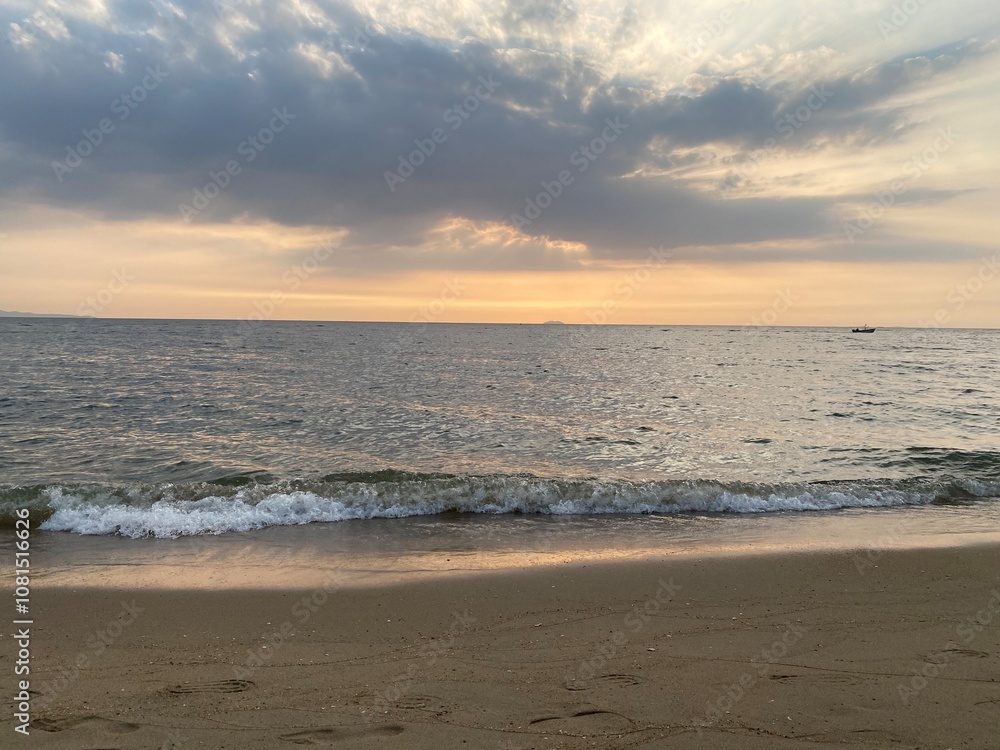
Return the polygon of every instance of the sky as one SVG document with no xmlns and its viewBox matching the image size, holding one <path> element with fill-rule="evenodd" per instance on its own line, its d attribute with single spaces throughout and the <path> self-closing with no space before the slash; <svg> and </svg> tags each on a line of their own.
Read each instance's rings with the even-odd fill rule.
<svg viewBox="0 0 1000 750">
<path fill-rule="evenodd" d="M 674 324 L 1000 327 L 1000 127 L 1000 18 L 994 0 L 750 0 L 675 2 L 554 0 L 405 2 L 84 0 L 1 1 L 0 10 L 0 309 L 120 317 Z"/>
</svg>

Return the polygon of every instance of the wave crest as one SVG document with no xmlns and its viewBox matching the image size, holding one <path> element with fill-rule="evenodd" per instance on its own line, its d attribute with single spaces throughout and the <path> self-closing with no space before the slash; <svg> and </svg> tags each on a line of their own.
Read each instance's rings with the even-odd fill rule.
<svg viewBox="0 0 1000 750">
<path fill-rule="evenodd" d="M 973 501 L 1000 496 L 1000 482 L 989 480 L 887 480 L 776 484 L 704 481 L 541 478 L 527 475 L 460 476 L 393 471 L 331 474 L 316 480 L 138 485 L 56 485 L 0 489 L 0 517 L 13 519 L 15 507 L 30 507 L 41 529 L 89 534 L 169 538 L 191 535 L 249 531 L 266 527 L 377 518 L 395 518 L 446 513 L 589 515 L 602 514 L 662 514 L 687 512 L 742 513 L 818 511 L 862 507 L 870 508 Z"/>
</svg>

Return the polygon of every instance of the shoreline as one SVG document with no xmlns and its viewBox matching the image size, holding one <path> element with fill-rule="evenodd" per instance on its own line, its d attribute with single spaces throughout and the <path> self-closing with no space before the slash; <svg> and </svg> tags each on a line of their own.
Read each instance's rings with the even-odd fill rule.
<svg viewBox="0 0 1000 750">
<path fill-rule="evenodd" d="M 717 748 L 814 747 L 817 740 L 833 747 L 990 747 L 1000 728 L 1000 544 L 937 549 L 882 550 L 862 567 L 849 555 L 819 551 L 704 557 L 681 555 L 630 561 L 578 563 L 358 588 L 187 590 L 38 587 L 34 594 L 33 741 L 42 747 L 235 747 L 251 750 L 298 745 L 425 748 L 468 746 L 501 748 L 668 747 Z M 13 732 L 9 710 L 0 731 Z"/>
<path fill-rule="evenodd" d="M 108 535 L 90 536 L 47 531 L 32 537 L 34 581 L 44 588 L 65 587 L 172 589 L 308 589 L 322 584 L 335 569 L 340 587 L 362 588 L 524 569 L 651 560 L 801 553 L 838 554 L 855 560 L 856 567 L 872 564 L 889 549 L 942 549 L 1000 544 L 1000 508 L 934 507 L 729 516 L 721 515 L 572 517 L 475 515 L 362 520 L 275 527 L 242 533 L 188 536 L 175 539 L 131 539 Z"/>
</svg>

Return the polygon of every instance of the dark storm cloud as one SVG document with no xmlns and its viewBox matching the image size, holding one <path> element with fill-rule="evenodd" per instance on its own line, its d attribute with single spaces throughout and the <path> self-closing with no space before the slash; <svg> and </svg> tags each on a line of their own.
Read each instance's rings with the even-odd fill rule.
<svg viewBox="0 0 1000 750">
<path fill-rule="evenodd" d="M 8 37 L 0 48 L 0 68 L 13 73 L 0 78 L 0 193 L 52 204 L 93 209 L 110 218 L 171 217 L 232 160 L 241 168 L 194 221 L 224 221 L 243 215 L 292 225 L 315 224 L 349 228 L 345 245 L 416 246 L 444 216 L 505 223 L 562 170 L 573 170 L 574 180 L 538 219 L 521 227 L 526 234 L 588 244 L 597 257 L 640 257 L 650 245 L 725 244 L 823 236 L 832 230 L 829 199 L 717 200 L 661 178 L 638 178 L 633 173 L 653 161 L 648 148 L 656 140 L 680 148 L 720 142 L 747 149 L 775 136 L 779 122 L 820 88 L 831 95 L 810 116 L 810 137 L 886 133 L 893 113 L 868 114 L 866 110 L 907 87 L 982 53 L 980 44 L 966 42 L 888 62 L 832 82 L 804 82 L 796 89 L 768 88 L 732 78 L 704 79 L 697 89 L 654 95 L 634 82 L 606 80 L 583 59 L 515 46 L 499 49 L 475 40 L 437 40 L 387 29 L 347 7 L 325 3 L 323 22 L 241 4 L 119 2 L 110 6 L 114 24 L 63 18 L 68 36 L 52 35 L 9 8 L 0 12 Z M 577 9 L 564 0 L 509 4 L 502 17 L 510 41 L 572 25 Z M 59 180 L 52 166 L 106 117 L 114 126 L 92 153 Z M 385 178 L 439 127 L 447 137 L 407 180 L 390 187 Z M 607 130 L 609 120 L 622 123 L 621 133 L 581 173 L 573 156 Z M 274 122 L 275 110 L 288 113 L 282 130 L 261 149 L 247 147 L 247 139 Z M 636 13 L 625 9 L 617 34 L 635 36 Z M 121 100 L 138 86 L 147 89 L 135 109 Z M 530 265 L 522 252 L 507 261 Z M 371 252 L 372 269 L 386 256 Z M 149 89 L 151 71 L 163 80 Z M 803 148 L 801 138 L 781 148 Z"/>
</svg>

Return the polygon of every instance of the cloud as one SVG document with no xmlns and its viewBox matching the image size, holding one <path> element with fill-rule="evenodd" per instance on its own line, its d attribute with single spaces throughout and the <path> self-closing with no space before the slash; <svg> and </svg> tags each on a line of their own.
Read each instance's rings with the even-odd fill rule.
<svg viewBox="0 0 1000 750">
<path fill-rule="evenodd" d="M 232 161 L 241 168 L 194 218 L 194 222 L 268 221 L 291 226 L 326 226 L 345 231 L 343 266 L 357 271 L 453 264 L 471 267 L 573 268 L 580 258 L 640 258 L 649 246 L 680 247 L 813 240 L 830 234 L 838 197 L 795 196 L 719 199 L 669 171 L 694 158 L 707 173 L 719 166 L 711 150 L 720 144 L 739 157 L 772 138 L 783 152 L 873 144 L 900 138 L 910 124 L 910 106 L 897 98 L 989 53 L 990 43 L 967 38 L 822 79 L 816 66 L 787 67 L 809 77 L 751 80 L 741 71 L 715 71 L 707 64 L 681 81 L 628 78 L 582 52 L 575 27 L 591 22 L 592 9 L 561 0 L 508 3 L 490 17 L 498 32 L 430 36 L 389 15 L 370 18 L 348 5 L 325 2 L 266 7 L 248 2 L 124 2 L 85 6 L 50 3 L 36 22 L 28 9 L 0 9 L 10 44 L 0 45 L 0 66 L 19 73 L 0 80 L 0 196 L 95 212 L 109 220 L 154 218 L 180 222 L 179 204 L 191 204 Z M 575 181 L 529 226 L 499 230 L 564 169 L 573 171 Z M 621 48 L 640 41 L 649 10 L 624 3 L 607 22 L 613 44 Z M 779 137 L 779 123 L 806 103 L 818 86 L 830 92 L 822 107 L 810 111 L 808 126 L 788 142 Z M 571 160 L 617 117 L 628 127 L 582 171 Z M 386 178 L 438 129 L 447 137 L 393 190 Z M 79 164 L 58 178 L 52 162 L 63 162 L 104 120 L 114 126 Z M 293 118 L 262 147 L 243 147 L 271 124 L 276 107 Z M 163 71 L 163 80 L 151 89 L 146 83 L 151 71 Z M 477 96 L 484 79 L 497 82 L 488 96 Z"/>
</svg>

